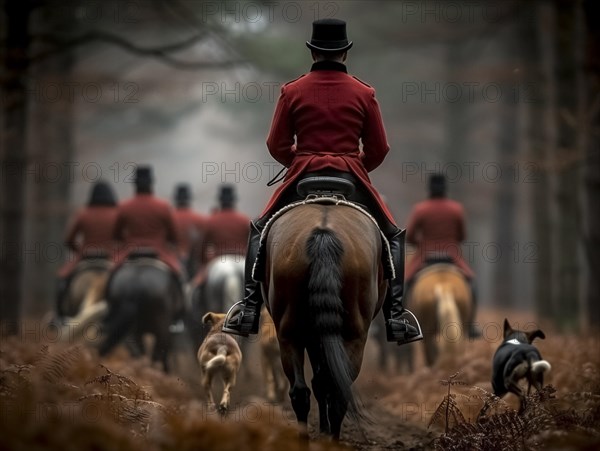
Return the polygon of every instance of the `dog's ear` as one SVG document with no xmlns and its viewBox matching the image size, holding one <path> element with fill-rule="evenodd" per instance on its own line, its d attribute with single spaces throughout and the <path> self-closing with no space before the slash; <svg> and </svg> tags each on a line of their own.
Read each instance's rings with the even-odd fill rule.
<svg viewBox="0 0 600 451">
<path fill-rule="evenodd" d="M 536 329 L 536 330 L 529 332 L 526 333 L 528 340 L 529 343 L 531 344 L 535 338 L 538 338 L 545 339 L 545 334 L 540 329 Z"/>
<path fill-rule="evenodd" d="M 208 312 L 210 313 L 207 313 L 203 316 L 202 321 L 205 324 L 213 325 L 215 322 L 214 317 L 212 312 Z"/>
<path fill-rule="evenodd" d="M 504 339 L 506 339 L 510 334 L 514 332 L 514 331 L 510 325 L 510 324 L 507 318 L 505 318 L 503 328 L 504 331 L 503 334 Z"/>
</svg>

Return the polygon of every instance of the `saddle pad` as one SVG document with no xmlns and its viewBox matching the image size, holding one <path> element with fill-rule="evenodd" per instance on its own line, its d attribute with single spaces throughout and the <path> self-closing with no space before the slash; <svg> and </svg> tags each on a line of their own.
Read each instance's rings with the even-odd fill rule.
<svg viewBox="0 0 600 451">
<path fill-rule="evenodd" d="M 266 224 L 261 234 L 258 256 L 264 255 L 267 235 L 271 227 L 276 220 L 284 214 L 293 209 L 300 206 L 313 204 L 336 205 L 342 205 L 350 207 L 360 212 L 370 219 L 375 225 L 379 231 L 383 245 L 383 250 L 388 260 L 389 265 L 393 273 L 391 278 L 396 278 L 396 269 L 393 263 L 389 242 L 381 230 L 376 220 L 369 212 L 359 205 L 336 196 L 316 196 L 312 195 L 305 199 L 289 204 L 277 211 L 273 215 Z M 257 266 L 257 261 L 253 263 L 252 276 L 256 281 L 255 273 Z"/>
</svg>

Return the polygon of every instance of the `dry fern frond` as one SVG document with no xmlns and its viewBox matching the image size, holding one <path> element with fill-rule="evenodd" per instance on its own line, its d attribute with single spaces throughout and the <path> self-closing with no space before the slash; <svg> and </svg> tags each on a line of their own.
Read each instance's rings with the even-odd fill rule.
<svg viewBox="0 0 600 451">
<path fill-rule="evenodd" d="M 74 364 L 80 359 L 82 354 L 80 346 L 73 346 L 58 354 L 53 356 L 47 355 L 40 360 L 39 368 L 43 380 L 49 383 L 55 383 L 64 378 L 71 367 Z"/>
<path fill-rule="evenodd" d="M 114 372 L 104 365 L 100 364 L 100 365 L 106 372 L 106 374 L 98 376 L 86 381 L 85 385 L 95 384 L 96 383 L 104 386 L 107 390 L 107 394 L 111 394 L 113 391 L 120 394 L 131 395 L 137 400 L 148 400 L 151 398 L 148 392 L 144 388 L 139 385 L 132 379 L 127 376 Z"/>
</svg>

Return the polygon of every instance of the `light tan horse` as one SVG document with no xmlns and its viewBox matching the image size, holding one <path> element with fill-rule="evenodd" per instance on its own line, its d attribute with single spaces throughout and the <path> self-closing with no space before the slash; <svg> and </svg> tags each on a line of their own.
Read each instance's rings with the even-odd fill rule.
<svg viewBox="0 0 600 451">
<path fill-rule="evenodd" d="M 467 281 L 463 275 L 454 265 L 447 263 L 436 263 L 425 268 L 418 273 L 408 297 L 407 305 L 419 319 L 424 335 L 425 359 L 428 366 L 432 366 L 439 359 L 452 358 L 463 352 L 468 338 L 468 324 L 473 306 L 471 290 Z"/>
<path fill-rule="evenodd" d="M 108 310 L 108 306 L 104 298 L 105 289 L 109 273 L 110 261 L 101 259 L 84 259 L 78 264 L 64 297 L 60 301 L 65 316 L 55 323 L 60 329 L 60 340 L 65 342 L 80 339 L 87 329 L 96 324 L 95 331 L 99 330 L 100 322 L 105 316 Z M 51 322 L 57 319 L 50 317 Z"/>
</svg>

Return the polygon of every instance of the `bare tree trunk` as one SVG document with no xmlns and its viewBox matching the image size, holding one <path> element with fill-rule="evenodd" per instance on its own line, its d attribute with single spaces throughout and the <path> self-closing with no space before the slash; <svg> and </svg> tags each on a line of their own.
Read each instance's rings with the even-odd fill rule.
<svg viewBox="0 0 600 451">
<path fill-rule="evenodd" d="M 29 31 L 30 6 L 28 1 L 8 1 L 3 4 L 6 17 L 6 52 L 4 61 L 5 77 L 3 85 L 4 119 L 3 129 L 4 143 L 1 160 L 2 176 L 0 180 L 0 195 L 2 199 L 0 216 L 2 239 L 1 245 L 0 274 L 1 299 L 0 308 L 0 323 L 2 327 L 2 333 L 17 333 L 22 299 L 22 272 L 24 255 L 23 248 L 25 167 L 27 163 L 26 147 L 27 96 L 25 80 L 29 65 L 27 57 L 30 42 Z"/>
<path fill-rule="evenodd" d="M 33 82 L 32 92 L 35 100 L 30 106 L 29 129 L 29 166 L 36 177 L 27 178 L 27 225 L 25 236 L 26 247 L 36 250 L 35 258 L 26 258 L 24 272 L 26 280 L 36 280 L 36 284 L 25 284 L 24 289 L 23 313 L 27 315 L 40 316 L 54 305 L 56 290 L 56 273 L 67 252 L 63 244 L 65 225 L 68 215 L 68 201 L 70 185 L 74 180 L 75 167 L 68 164 L 73 161 L 72 112 L 75 99 L 66 88 L 73 85 L 69 77 L 72 64 L 72 55 L 70 51 L 55 56 L 30 70 Z M 60 88 L 60 94 L 57 100 L 45 97 L 44 92 L 50 92 L 49 86 Z"/>
<path fill-rule="evenodd" d="M 502 100 L 497 104 L 500 124 L 499 140 L 497 146 L 497 166 L 500 172 L 497 183 L 494 215 L 495 233 L 496 242 L 492 243 L 499 253 L 494 264 L 493 292 L 497 300 L 507 307 L 512 308 L 518 307 L 516 294 L 514 273 L 515 265 L 511 251 L 516 244 L 515 231 L 516 192 L 515 173 L 518 162 L 518 133 L 517 124 L 519 111 L 516 104 L 517 100 L 514 95 L 514 88 L 519 85 L 512 79 L 504 76 L 501 80 L 502 94 Z M 508 61 L 513 58 L 517 51 L 514 39 L 508 38 L 503 51 Z M 519 28 L 514 28 L 510 36 L 517 32 Z"/>
<path fill-rule="evenodd" d="M 585 195 L 586 222 L 584 244 L 586 251 L 586 260 L 588 269 L 587 280 L 586 300 L 588 325 L 600 330 L 600 292 L 597 285 L 600 280 L 600 208 L 598 208 L 598 199 L 600 199 L 600 110 L 600 48 L 600 26 L 598 19 L 600 12 L 600 3 L 594 0 L 587 0 L 583 5 L 588 38 L 585 59 L 587 90 L 591 95 L 586 112 L 587 131 L 588 137 L 587 146 L 585 150 Z"/>
<path fill-rule="evenodd" d="M 72 132 L 73 110 L 80 88 L 79 84 L 70 78 L 74 58 L 71 49 L 64 50 L 30 67 L 30 103 L 28 123 L 28 162 L 31 173 L 36 175 L 27 178 L 26 203 L 29 207 L 26 212 L 25 242 L 27 247 L 36 251 L 35 258 L 26 258 L 23 271 L 25 280 L 36 280 L 35 284 L 24 284 L 22 311 L 24 315 L 39 316 L 54 306 L 56 294 L 56 274 L 67 253 L 63 244 L 65 225 L 68 215 L 68 201 L 70 185 L 75 181 L 76 166 L 70 164 L 74 158 L 74 148 Z M 63 11 L 61 18 L 68 24 L 72 33 L 76 33 L 77 23 L 73 9 Z M 51 32 L 53 28 L 37 15 L 30 25 L 33 30 Z M 33 42 L 30 46 L 32 54 L 45 47 L 44 46 Z"/>
<path fill-rule="evenodd" d="M 554 95 L 555 84 L 553 71 L 554 63 L 554 53 L 553 40 L 555 28 L 554 6 L 551 2 L 531 4 L 535 9 L 533 17 L 536 17 L 536 30 L 525 24 L 522 28 L 524 33 L 531 32 L 530 36 L 523 36 L 523 44 L 525 48 L 525 57 L 530 63 L 530 69 L 525 76 L 531 93 L 530 102 L 530 132 L 531 158 L 535 165 L 535 177 L 532 187 L 532 210 L 534 241 L 536 253 L 535 264 L 535 283 L 534 294 L 535 309 L 538 316 L 549 319 L 554 317 L 555 304 L 552 280 L 553 269 L 552 228 L 553 220 L 550 198 L 551 182 L 550 155 L 554 155 L 555 141 L 552 112 L 555 104 Z"/>
<path fill-rule="evenodd" d="M 580 258 L 581 232 L 580 178 L 580 166 L 582 159 L 578 151 L 576 124 L 578 107 L 576 59 L 575 18 L 575 3 L 559 1 L 557 5 L 557 64 L 556 69 L 558 88 L 558 174 L 557 183 L 558 227 L 556 263 L 558 271 L 558 306 L 556 320 L 563 330 L 575 329 L 579 319 L 580 278 L 581 272 Z"/>
</svg>

